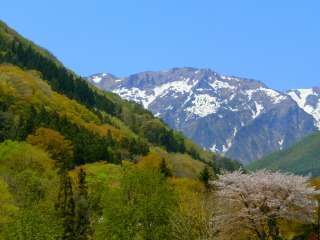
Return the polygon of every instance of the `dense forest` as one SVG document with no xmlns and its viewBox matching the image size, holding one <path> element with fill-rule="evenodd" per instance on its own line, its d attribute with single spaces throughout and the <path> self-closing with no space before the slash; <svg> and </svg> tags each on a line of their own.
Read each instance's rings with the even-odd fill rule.
<svg viewBox="0 0 320 240">
<path fill-rule="evenodd" d="M 66 68 L 50 53 L 24 38 L 0 21 L 0 239 L 35 240 L 61 239 L 65 240 L 88 239 L 149 239 L 262 239 L 306 239 L 315 235 L 317 229 L 315 213 L 315 190 L 310 185 L 307 178 L 265 171 L 245 174 L 239 169 L 241 165 L 234 161 L 204 150 L 179 133 L 174 131 L 136 103 L 125 101 L 113 94 L 100 91 Z M 254 185 L 256 190 L 248 192 Z"/>
</svg>

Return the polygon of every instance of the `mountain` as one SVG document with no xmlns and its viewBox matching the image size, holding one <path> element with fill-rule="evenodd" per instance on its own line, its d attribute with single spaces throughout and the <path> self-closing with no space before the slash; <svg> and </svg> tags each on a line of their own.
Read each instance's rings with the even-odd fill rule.
<svg viewBox="0 0 320 240">
<path fill-rule="evenodd" d="M 303 139 L 289 148 L 285 150 L 274 153 L 250 164 L 247 168 L 251 170 L 263 169 L 264 168 L 275 170 L 279 170 L 289 172 L 306 175 L 311 174 L 314 176 L 320 176 L 320 133 L 315 133 Z"/>
<path fill-rule="evenodd" d="M 285 149 L 304 137 L 316 131 L 319 127 L 320 122 L 318 118 L 308 112 L 297 103 L 295 98 L 291 98 L 292 93 L 283 93 L 269 88 L 261 82 L 250 79 L 222 75 L 209 69 L 199 69 L 187 68 L 175 68 L 164 71 L 151 71 L 134 74 L 127 77 L 120 78 L 106 73 L 95 74 L 86 79 L 91 83 L 104 90 L 119 94 L 122 98 L 140 103 L 147 109 L 151 110 L 154 115 L 164 120 L 169 126 L 182 132 L 203 147 L 241 161 L 246 164 L 278 150 Z M 319 103 L 319 97 L 316 103 L 313 97 L 310 101 L 315 105 Z"/>
</svg>

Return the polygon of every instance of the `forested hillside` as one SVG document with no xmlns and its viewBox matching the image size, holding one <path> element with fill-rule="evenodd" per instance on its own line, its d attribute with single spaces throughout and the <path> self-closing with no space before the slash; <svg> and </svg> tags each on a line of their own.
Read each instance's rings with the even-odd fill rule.
<svg viewBox="0 0 320 240">
<path fill-rule="evenodd" d="M 64 67 L 52 54 L 29 41 L 25 39 L 7 26 L 2 21 L 0 24 L 0 39 L 1 43 L 0 48 L 0 62 L 5 63 L 9 63 L 19 67 L 24 70 L 36 70 L 39 78 L 44 79 L 50 86 L 52 90 L 76 101 L 81 104 L 94 114 L 96 123 L 113 125 L 117 129 L 120 125 L 130 131 L 136 136 L 135 141 L 141 144 L 145 140 L 154 145 L 161 146 L 170 152 L 178 152 L 190 154 L 194 158 L 206 161 L 211 161 L 215 156 L 203 151 L 180 134 L 171 130 L 160 120 L 153 117 L 151 113 L 143 109 L 143 107 L 132 102 L 124 101 L 119 97 L 114 94 L 102 92 L 91 86 L 83 79 Z M 31 103 L 30 111 L 36 111 L 37 114 L 44 110 L 39 105 L 37 110 Z M 53 109 L 49 114 L 53 114 L 57 111 Z"/>
<path fill-rule="evenodd" d="M 274 153 L 260 160 L 254 162 L 248 166 L 248 169 L 254 170 L 261 169 L 265 168 L 275 170 L 280 170 L 282 171 L 305 175 L 311 174 L 314 176 L 319 176 L 320 172 L 320 133 L 316 133 L 312 135 L 305 138 L 301 141 L 290 148 L 286 150 Z"/>
</svg>

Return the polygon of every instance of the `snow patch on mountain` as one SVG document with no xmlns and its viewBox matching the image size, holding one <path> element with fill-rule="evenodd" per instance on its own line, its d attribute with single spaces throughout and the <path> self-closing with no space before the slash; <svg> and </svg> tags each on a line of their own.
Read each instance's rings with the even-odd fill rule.
<svg viewBox="0 0 320 240">
<path fill-rule="evenodd" d="M 121 87 L 123 88 L 115 89 L 112 91 L 117 94 L 118 94 L 125 99 L 135 101 L 140 103 L 147 109 L 152 102 L 159 97 L 163 97 L 170 92 L 172 92 L 180 94 L 188 93 L 197 82 L 193 82 L 189 84 L 190 79 L 188 78 L 183 78 L 182 80 L 174 81 L 163 84 L 159 86 L 156 86 L 154 89 L 144 90 L 134 87 L 130 88 L 132 89 Z M 122 81 L 121 79 L 118 80 Z"/>
<path fill-rule="evenodd" d="M 261 91 L 264 91 L 268 96 L 272 98 L 274 104 L 280 103 L 281 102 L 287 98 L 287 97 L 272 89 L 266 88 L 261 88 Z"/>
<path fill-rule="evenodd" d="M 280 150 L 283 150 L 283 147 L 284 139 L 282 139 L 278 141 L 279 147 L 280 145 Z"/>
<path fill-rule="evenodd" d="M 191 84 L 187 83 L 190 81 L 190 78 L 185 78 L 182 80 L 180 80 L 166 83 L 161 85 L 154 88 L 154 94 L 155 98 L 159 96 L 163 95 L 169 91 L 173 91 L 177 93 L 184 93 L 189 92 L 196 83 L 197 82 L 192 82 Z"/>
<path fill-rule="evenodd" d="M 238 131 L 239 130 L 235 127 L 233 130 L 233 132 L 231 136 L 226 140 L 226 144 L 222 146 L 222 151 L 220 152 L 225 153 L 232 147 L 232 144 L 233 140 L 236 135 Z"/>
<path fill-rule="evenodd" d="M 208 149 L 213 152 L 217 152 L 220 150 L 218 149 L 216 144 L 214 144 Z"/>
<path fill-rule="evenodd" d="M 264 94 L 270 97 L 273 103 L 276 104 L 280 103 L 281 102 L 286 99 L 286 96 L 283 95 L 276 91 L 275 90 L 263 87 L 258 87 L 260 88 L 246 90 L 245 93 L 248 97 L 249 101 L 251 101 L 253 97 L 259 94 Z"/>
<path fill-rule="evenodd" d="M 292 90 L 288 91 L 288 95 L 297 103 L 299 107 L 309 114 L 315 119 L 315 123 L 319 130 L 320 130 L 320 93 L 316 93 L 313 89 L 295 89 L 297 90 Z M 308 103 L 308 98 L 313 97 L 311 96 L 318 98 L 318 101 L 312 105 L 309 101 Z"/>
<path fill-rule="evenodd" d="M 102 77 L 98 76 L 94 76 L 92 79 L 93 82 L 95 83 L 99 83 L 102 79 Z M 103 76 L 103 75 L 102 74 L 102 76 Z"/>
<path fill-rule="evenodd" d="M 255 102 L 255 110 L 252 111 L 252 119 L 254 119 L 258 117 L 260 115 L 264 108 L 263 105 L 257 102 Z"/>
<path fill-rule="evenodd" d="M 197 94 L 199 95 L 195 95 L 195 99 L 192 102 L 192 106 L 189 107 L 184 110 L 187 112 L 189 112 L 200 117 L 204 117 L 210 114 L 215 113 L 216 113 L 220 106 L 220 104 L 217 99 L 216 97 L 211 96 L 207 94 Z"/>
<path fill-rule="evenodd" d="M 239 78 L 235 77 L 228 76 L 222 75 L 221 74 L 221 79 L 226 80 L 233 80 L 238 82 L 241 80 Z"/>
<path fill-rule="evenodd" d="M 222 88 L 229 89 L 235 89 L 235 86 L 230 85 L 228 82 L 225 82 L 217 80 L 212 83 L 209 83 L 210 86 L 214 89 L 224 89 Z"/>
<path fill-rule="evenodd" d="M 113 92 L 119 95 L 123 98 L 127 100 L 134 101 L 142 104 L 146 109 L 150 103 L 153 99 L 152 100 L 148 94 L 147 94 L 145 90 L 143 90 L 134 87 L 130 89 L 124 88 L 122 88 L 113 90 Z"/>
</svg>

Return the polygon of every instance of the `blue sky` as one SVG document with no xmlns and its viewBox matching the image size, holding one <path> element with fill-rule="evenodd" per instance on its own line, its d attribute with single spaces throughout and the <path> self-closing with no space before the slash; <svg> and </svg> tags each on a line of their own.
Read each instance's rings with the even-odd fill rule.
<svg viewBox="0 0 320 240">
<path fill-rule="evenodd" d="M 33 0 L 11 0 L 1 2 L 0 18 L 23 35 L 51 51 L 71 69 L 84 76 L 99 72 L 108 72 L 121 76 L 147 70 L 157 70 L 183 66 L 210 68 L 225 74 L 252 78 L 263 81 L 269 86 L 280 90 L 303 87 L 320 86 L 320 0 L 303 1 L 299 0 L 219 0 L 89 0 L 57 0 L 53 1 Z"/>
</svg>

